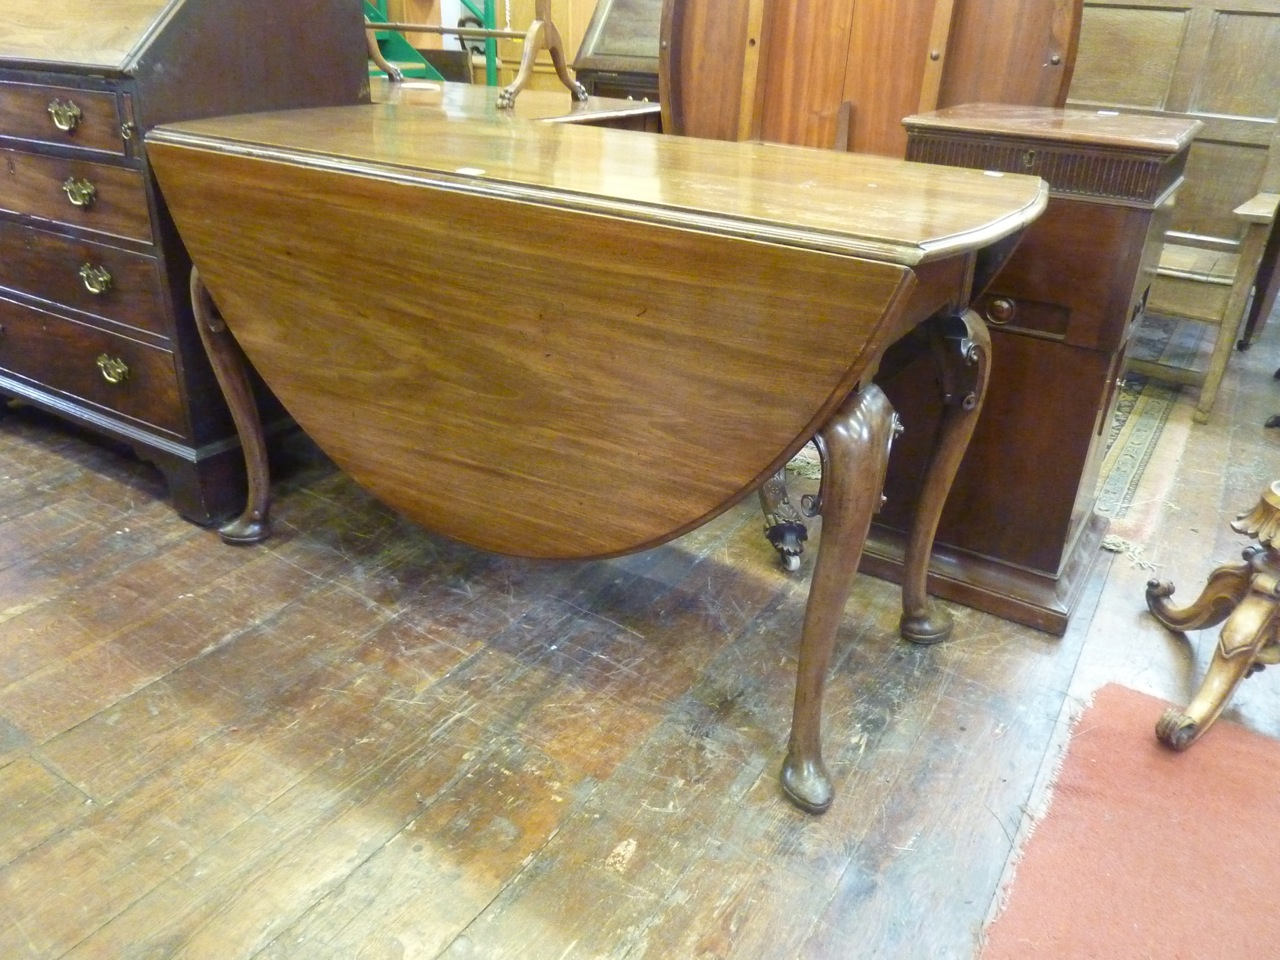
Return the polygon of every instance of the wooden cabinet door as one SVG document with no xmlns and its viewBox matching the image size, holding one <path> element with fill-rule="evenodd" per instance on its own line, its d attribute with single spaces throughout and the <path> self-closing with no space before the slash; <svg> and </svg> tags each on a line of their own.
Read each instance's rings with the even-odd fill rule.
<svg viewBox="0 0 1280 960">
<path fill-rule="evenodd" d="M 1170 238 L 1231 249 L 1243 234 L 1244 222 L 1231 211 L 1257 194 L 1280 107 L 1280 0 L 1162 0 L 1159 6 L 1130 0 L 1086 0 L 1069 105 L 1091 108 L 1108 108 L 1141 113 L 1166 113 L 1200 120 L 1205 125 L 1191 149 L 1184 182 L 1174 209 Z"/>
</svg>

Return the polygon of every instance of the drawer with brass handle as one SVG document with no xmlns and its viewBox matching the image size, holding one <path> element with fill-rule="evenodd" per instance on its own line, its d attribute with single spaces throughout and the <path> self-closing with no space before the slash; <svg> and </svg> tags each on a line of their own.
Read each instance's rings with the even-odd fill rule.
<svg viewBox="0 0 1280 960">
<path fill-rule="evenodd" d="M 0 297 L 0 369 L 87 404 L 177 436 L 183 430 L 183 416 L 172 352 Z"/>
<path fill-rule="evenodd" d="M 110 91 L 5 81 L 0 83 L 0 135 L 35 142 L 124 155 L 128 141 L 123 130 L 116 95 Z"/>
<path fill-rule="evenodd" d="M 163 278 L 158 260 L 153 256 L 124 250 L 111 245 L 80 239 L 0 219 L 0 264 L 4 265 L 0 286 L 17 292 L 147 332 L 156 337 L 169 337 L 160 289 Z"/>
<path fill-rule="evenodd" d="M 121 237 L 143 241 L 152 239 L 143 172 L 124 166 L 39 155 L 20 150 L 0 149 L 0 208 L 16 213 Z"/>
</svg>

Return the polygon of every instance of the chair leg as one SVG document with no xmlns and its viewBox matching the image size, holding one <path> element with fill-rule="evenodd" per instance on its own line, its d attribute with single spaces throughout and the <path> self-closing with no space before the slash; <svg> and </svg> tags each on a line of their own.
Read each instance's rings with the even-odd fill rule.
<svg viewBox="0 0 1280 960">
<path fill-rule="evenodd" d="M 1194 422 L 1206 423 L 1215 401 L 1218 390 L 1244 318 L 1253 284 L 1269 233 L 1269 225 L 1254 223 L 1249 226 L 1241 243 L 1239 255 L 1239 274 L 1234 283 L 1222 314 L 1222 324 L 1218 329 L 1213 352 L 1193 415 Z"/>
</svg>

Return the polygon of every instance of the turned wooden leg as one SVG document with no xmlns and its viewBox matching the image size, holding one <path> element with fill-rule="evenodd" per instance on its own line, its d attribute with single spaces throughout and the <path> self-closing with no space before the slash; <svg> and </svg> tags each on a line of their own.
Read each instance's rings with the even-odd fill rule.
<svg viewBox="0 0 1280 960">
<path fill-rule="evenodd" d="M 786 467 L 783 466 L 759 488 L 759 497 L 765 520 L 764 534 L 778 554 L 785 569 L 789 571 L 798 570 L 805 543 L 808 537 L 807 528 L 801 515 L 790 499 L 786 479 Z"/>
<path fill-rule="evenodd" d="M 953 629 L 951 616 L 928 596 L 926 588 L 930 554 L 946 498 L 976 426 L 989 377 L 990 341 L 986 326 L 973 310 L 960 315 L 935 321 L 933 335 L 943 380 L 944 404 L 938 439 L 929 461 L 903 559 L 903 613 L 900 626 L 902 637 L 918 644 L 931 644 L 945 640 Z"/>
<path fill-rule="evenodd" d="M 193 266 L 190 283 L 193 311 L 197 329 L 230 410 L 244 453 L 248 487 L 247 503 L 241 515 L 218 528 L 223 541 L 235 545 L 258 543 L 269 537 L 269 472 L 263 428 L 247 373 L 246 362 L 238 345 L 228 331 L 200 278 Z"/>
<path fill-rule="evenodd" d="M 896 418 L 886 397 L 878 387 L 870 385 L 851 397 L 820 433 L 824 477 L 815 510 L 823 516 L 823 527 L 802 630 L 792 726 L 788 751 L 780 779 L 785 792 L 801 809 L 818 814 L 828 809 L 834 793 L 821 756 L 821 710 L 824 685 L 834 643 L 874 511 L 878 510 Z"/>
</svg>

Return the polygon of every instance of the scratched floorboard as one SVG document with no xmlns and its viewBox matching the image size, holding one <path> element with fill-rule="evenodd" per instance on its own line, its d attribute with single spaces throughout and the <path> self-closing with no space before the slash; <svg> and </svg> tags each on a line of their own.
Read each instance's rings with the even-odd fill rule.
<svg viewBox="0 0 1280 960">
<path fill-rule="evenodd" d="M 824 742 L 839 797 L 824 818 L 801 815 L 778 795 L 806 582 L 776 568 L 751 501 L 670 546 L 602 564 L 533 563 L 487 555 L 427 534 L 371 501 L 298 438 L 278 487 L 274 539 L 259 548 L 231 548 L 171 513 L 159 473 L 127 454 L 28 410 L 0 418 L 0 958 L 400 959 L 405 958 L 972 958 L 1029 807 L 1037 801 L 1072 709 L 1109 678 L 1184 701 L 1202 674 L 1212 639 L 1170 640 L 1139 613 L 1146 570 L 1106 554 L 1070 632 L 1060 640 L 959 607 L 954 641 L 924 650 L 895 640 L 896 588 L 861 577 L 847 609 L 828 689 Z M 1240 548 L 1225 525 L 1280 468 L 1276 437 L 1259 426 L 1280 404 L 1270 373 L 1280 362 L 1274 329 L 1233 362 L 1214 423 L 1192 434 L 1148 551 L 1186 592 Z M 1270 672 L 1244 686 L 1229 714 L 1267 733 L 1280 733 L 1280 704 Z"/>
</svg>

